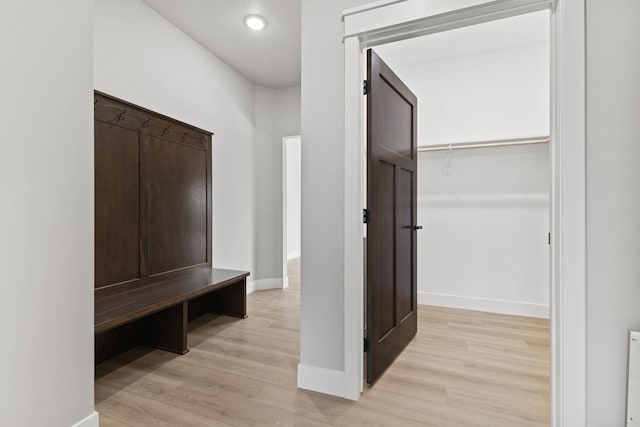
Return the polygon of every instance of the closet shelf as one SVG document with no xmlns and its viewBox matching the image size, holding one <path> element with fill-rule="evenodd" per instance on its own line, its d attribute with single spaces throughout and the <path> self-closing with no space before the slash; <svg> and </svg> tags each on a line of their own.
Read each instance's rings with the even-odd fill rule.
<svg viewBox="0 0 640 427">
<path fill-rule="evenodd" d="M 448 144 L 442 144 L 427 146 L 422 146 L 417 148 L 417 152 L 422 152 L 443 151 L 463 149 L 497 147 L 510 146 L 525 145 L 550 143 L 550 136 L 542 136 L 540 137 L 535 137 L 515 139 L 496 140 L 490 141 L 469 142 Z"/>
</svg>

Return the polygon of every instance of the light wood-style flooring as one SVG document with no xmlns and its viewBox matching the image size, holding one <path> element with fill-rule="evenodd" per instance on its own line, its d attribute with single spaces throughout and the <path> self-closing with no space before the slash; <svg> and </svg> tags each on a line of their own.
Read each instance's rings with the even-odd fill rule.
<svg viewBox="0 0 640 427">
<path fill-rule="evenodd" d="M 249 318 L 242 320 L 207 315 L 193 322 L 189 334 L 190 352 L 183 356 L 139 347 L 96 367 L 95 400 L 101 426 L 471 426 L 549 426 L 549 326 L 546 320 L 425 306 L 419 306 L 419 333 L 377 384 L 367 387 L 359 403 L 296 389 L 296 374 L 299 352 L 299 259 L 290 263 L 290 289 L 255 292 L 248 297 Z"/>
</svg>

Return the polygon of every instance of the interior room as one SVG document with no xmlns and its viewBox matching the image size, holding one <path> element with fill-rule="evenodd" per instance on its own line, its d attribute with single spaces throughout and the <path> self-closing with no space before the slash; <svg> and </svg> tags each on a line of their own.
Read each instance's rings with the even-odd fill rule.
<svg viewBox="0 0 640 427">
<path fill-rule="evenodd" d="M 503 378 L 525 374 L 537 382 L 528 384 L 526 403 L 505 399 L 490 405 L 496 410 L 503 404 L 515 415 L 514 406 L 523 410 L 522 417 L 548 423 L 549 387 L 549 270 L 550 246 L 546 238 L 549 232 L 551 175 L 549 138 L 550 124 L 550 67 L 549 12 L 543 11 L 378 46 L 373 49 L 417 97 L 418 111 L 417 223 L 424 226 L 417 234 L 417 259 L 418 337 L 430 343 L 427 358 L 418 351 L 412 358 L 423 360 L 417 367 L 438 371 L 437 356 L 457 361 L 465 367 L 471 360 L 477 369 L 501 363 Z M 454 353 L 456 338 L 466 338 L 468 353 Z M 472 383 L 466 387 L 468 399 L 474 398 Z M 498 353 L 514 355 L 499 360 Z M 486 358 L 489 347 L 494 349 L 492 357 Z M 533 393 L 540 398 L 535 403 L 530 400 Z M 521 391 L 513 387 L 511 397 Z M 417 351 L 411 343 L 406 350 Z M 428 356 L 436 358 L 429 365 Z"/>
<path fill-rule="evenodd" d="M 182 0 L 4 1 L 1 16 L 0 119 L 5 131 L 0 158 L 0 284 L 6 303 L 0 315 L 0 425 L 69 427 L 179 425 L 440 426 L 590 426 L 635 425 L 640 380 L 636 331 L 640 330 L 640 280 L 638 167 L 640 44 L 639 2 L 580 0 L 321 0 Z M 373 349 L 363 338 L 365 270 L 359 256 L 364 252 L 362 203 L 365 132 L 362 109 L 375 91 L 364 97 L 362 75 L 371 46 L 417 97 L 417 131 L 411 139 L 417 169 L 412 220 L 407 229 L 416 245 L 411 301 L 418 331 L 370 386 L 362 357 Z"/>
<path fill-rule="evenodd" d="M 549 234 L 551 172 L 549 147 L 550 123 L 550 68 L 549 13 L 544 11 L 379 46 L 374 49 L 416 95 L 418 100 L 418 223 L 425 227 L 418 234 L 418 303 L 543 318 L 549 318 Z"/>
</svg>

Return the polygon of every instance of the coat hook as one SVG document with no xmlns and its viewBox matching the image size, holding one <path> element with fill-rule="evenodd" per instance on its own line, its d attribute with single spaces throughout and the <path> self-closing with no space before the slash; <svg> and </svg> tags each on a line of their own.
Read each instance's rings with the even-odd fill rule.
<svg viewBox="0 0 640 427">
<path fill-rule="evenodd" d="M 452 145 L 449 145 L 447 150 L 445 163 L 445 167 L 442 173 L 443 173 L 444 176 L 448 176 L 451 174 L 450 169 L 450 162 L 452 150 L 453 149 Z"/>
<path fill-rule="evenodd" d="M 163 134 L 166 135 L 170 134 L 169 133 L 169 129 L 171 128 L 171 125 L 168 126 L 168 127 L 163 130 Z"/>
<path fill-rule="evenodd" d="M 186 136 L 190 133 L 188 131 L 184 133 L 182 137 L 182 141 L 184 141 Z"/>
<path fill-rule="evenodd" d="M 125 109 L 124 111 L 119 114 L 116 118 L 118 121 L 121 121 L 125 119 L 124 115 L 126 114 L 127 110 Z"/>
<path fill-rule="evenodd" d="M 149 117 L 144 123 L 143 121 L 142 127 L 145 128 L 149 128 L 151 120 Z"/>
</svg>

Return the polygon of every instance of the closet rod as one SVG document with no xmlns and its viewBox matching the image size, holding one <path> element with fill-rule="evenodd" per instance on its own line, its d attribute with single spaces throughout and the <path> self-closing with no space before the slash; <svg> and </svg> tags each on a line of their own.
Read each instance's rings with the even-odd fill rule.
<svg viewBox="0 0 640 427">
<path fill-rule="evenodd" d="M 536 144 L 541 144 L 550 142 L 550 137 L 547 136 L 543 137 L 539 137 L 515 139 L 498 140 L 490 141 L 444 144 L 418 147 L 416 151 L 420 152 L 443 151 L 462 149 L 481 148 L 493 147 L 510 146 Z"/>
</svg>

